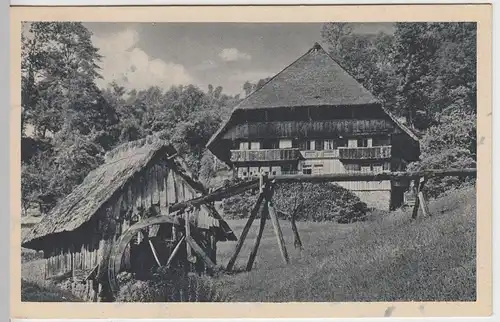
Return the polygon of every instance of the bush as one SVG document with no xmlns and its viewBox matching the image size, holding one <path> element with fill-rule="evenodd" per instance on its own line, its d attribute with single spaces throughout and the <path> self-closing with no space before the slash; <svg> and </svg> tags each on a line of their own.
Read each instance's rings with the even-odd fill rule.
<svg viewBox="0 0 500 322">
<path fill-rule="evenodd" d="M 278 212 L 278 216 L 282 219 L 290 219 L 294 216 L 296 220 L 320 222 L 325 221 L 333 221 L 341 223 L 348 223 L 364 219 L 368 210 L 367 205 L 349 190 L 335 184 L 327 183 L 279 183 L 275 185 L 273 200 Z M 228 198 L 223 201 L 223 208 L 224 214 L 230 218 L 246 218 L 256 202 L 258 194 L 254 192 L 248 191 L 245 193 Z"/>
<path fill-rule="evenodd" d="M 464 112 L 452 112 L 447 115 L 442 115 L 438 124 L 431 127 L 427 130 L 421 141 L 421 148 L 422 152 L 419 161 L 409 165 L 408 170 L 414 171 L 452 168 L 450 169 L 476 168 L 476 116 L 472 114 L 468 114 Z M 450 189 L 458 189 L 475 183 L 475 178 L 467 177 L 463 178 L 455 177 L 445 177 L 443 178 L 435 178 L 428 181 L 424 187 L 424 193 L 429 197 L 434 198 L 438 197 Z"/>
<path fill-rule="evenodd" d="M 176 270 L 164 268 L 161 268 L 152 275 L 150 280 L 136 280 L 130 275 L 119 277 L 121 288 L 116 300 L 118 302 L 221 302 L 225 301 L 225 297 L 218 292 L 209 277 L 188 274 L 187 276 Z"/>
</svg>

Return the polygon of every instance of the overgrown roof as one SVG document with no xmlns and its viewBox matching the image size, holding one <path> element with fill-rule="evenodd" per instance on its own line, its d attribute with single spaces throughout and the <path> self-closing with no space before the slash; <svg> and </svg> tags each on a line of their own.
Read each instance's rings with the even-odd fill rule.
<svg viewBox="0 0 500 322">
<path fill-rule="evenodd" d="M 335 61 L 319 44 L 316 44 L 306 53 L 273 77 L 260 88 L 247 97 L 238 104 L 236 109 L 252 109 L 282 107 L 317 106 L 330 106 L 365 105 L 377 103 L 377 99 L 352 76 Z"/>
<path fill-rule="evenodd" d="M 109 152 L 105 158 L 105 163 L 88 174 L 84 181 L 54 207 L 22 240 L 22 247 L 30 247 L 34 243 L 46 236 L 75 230 L 87 222 L 102 209 L 107 206 L 107 202 L 111 200 L 116 194 L 120 193 L 125 186 L 137 174 L 164 156 L 177 154 L 175 148 L 166 141 L 156 135 L 140 140 L 126 143 Z M 183 179 L 198 192 L 202 193 L 206 192 L 202 184 L 192 177 L 182 159 L 177 155 L 173 160 Z"/>
</svg>

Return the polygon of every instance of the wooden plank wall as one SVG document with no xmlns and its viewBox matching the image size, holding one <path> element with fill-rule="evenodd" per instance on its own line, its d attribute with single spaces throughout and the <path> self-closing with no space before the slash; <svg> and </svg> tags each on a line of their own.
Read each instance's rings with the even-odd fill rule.
<svg viewBox="0 0 500 322">
<path fill-rule="evenodd" d="M 130 218 L 132 214 L 137 213 L 142 209 L 147 209 L 154 205 L 159 206 L 161 211 L 165 212 L 169 204 L 191 199 L 197 197 L 197 191 L 189 185 L 178 175 L 173 171 L 169 171 L 166 162 L 160 162 L 141 172 L 143 174 L 134 179 L 123 189 L 124 193 L 108 206 L 107 213 L 97 214 L 100 220 L 110 220 L 116 230 L 115 236 L 119 236 L 131 226 Z M 99 221 L 98 226 L 86 226 L 87 231 L 78 233 L 75 231 L 66 241 L 56 240 L 55 244 L 61 245 L 49 251 L 46 257 L 46 278 L 51 277 L 74 271 L 93 269 L 100 261 L 103 255 L 103 227 L 107 225 Z M 207 208 L 202 207 L 198 216 L 202 217 L 201 222 L 205 223 L 213 221 Z M 124 266 L 130 267 L 130 253 L 125 254 Z M 80 240 L 75 243 L 75 239 Z"/>
<path fill-rule="evenodd" d="M 239 124 L 233 126 L 224 134 L 223 138 L 232 140 L 243 139 L 289 138 L 296 137 L 304 138 L 311 137 L 323 137 L 332 133 L 338 133 L 343 135 L 352 134 L 366 134 L 375 133 L 379 134 L 388 133 L 399 132 L 399 129 L 395 128 L 392 122 L 386 119 L 339 119 L 335 120 L 313 121 L 294 121 L 249 123 Z"/>
</svg>

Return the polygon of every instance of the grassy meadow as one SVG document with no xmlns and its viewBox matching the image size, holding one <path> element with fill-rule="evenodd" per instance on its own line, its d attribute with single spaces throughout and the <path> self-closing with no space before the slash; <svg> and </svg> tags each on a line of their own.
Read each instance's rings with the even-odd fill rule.
<svg viewBox="0 0 500 322">
<path fill-rule="evenodd" d="M 420 213 L 417 220 L 412 220 L 410 211 L 397 211 L 381 215 L 369 221 L 349 224 L 297 222 L 304 249 L 301 253 L 294 248 L 292 231 L 289 222 L 280 221 L 290 258 L 290 265 L 283 265 L 271 222 L 267 223 L 253 270 L 249 272 L 241 272 L 245 266 L 257 232 L 258 220 L 254 224 L 241 251 L 233 273 L 222 274 L 213 280 L 218 290 L 230 301 L 245 302 L 313 301 L 330 302 L 359 301 L 474 301 L 476 294 L 476 196 L 474 187 L 450 192 L 443 197 L 430 202 L 431 217 L 423 217 Z M 42 285 L 43 275 L 42 260 L 36 259 L 22 262 L 22 276 L 32 289 L 37 285 Z M 218 243 L 218 264 L 225 267 L 234 249 L 235 242 Z M 232 220 L 228 223 L 240 236 L 245 220 Z"/>
</svg>

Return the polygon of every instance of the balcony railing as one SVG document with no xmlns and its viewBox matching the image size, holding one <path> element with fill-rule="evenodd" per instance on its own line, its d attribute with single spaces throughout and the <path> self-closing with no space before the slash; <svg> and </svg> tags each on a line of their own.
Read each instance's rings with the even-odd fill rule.
<svg viewBox="0 0 500 322">
<path fill-rule="evenodd" d="M 358 147 L 354 148 L 344 147 L 339 147 L 339 159 L 344 160 L 358 160 L 381 159 L 387 159 L 391 158 L 391 146 L 378 146 L 374 147 Z"/>
<path fill-rule="evenodd" d="M 274 149 L 252 150 L 231 150 L 231 162 L 241 162 L 276 161 L 288 161 L 297 160 L 301 158 L 300 150 L 293 148 L 288 148 L 284 149 Z"/>
<path fill-rule="evenodd" d="M 336 150 L 322 150 L 318 151 L 314 150 L 305 150 L 301 151 L 302 156 L 307 159 L 326 158 L 324 159 L 331 158 L 337 158 L 339 157 L 339 153 L 338 149 L 334 149 Z"/>
</svg>

